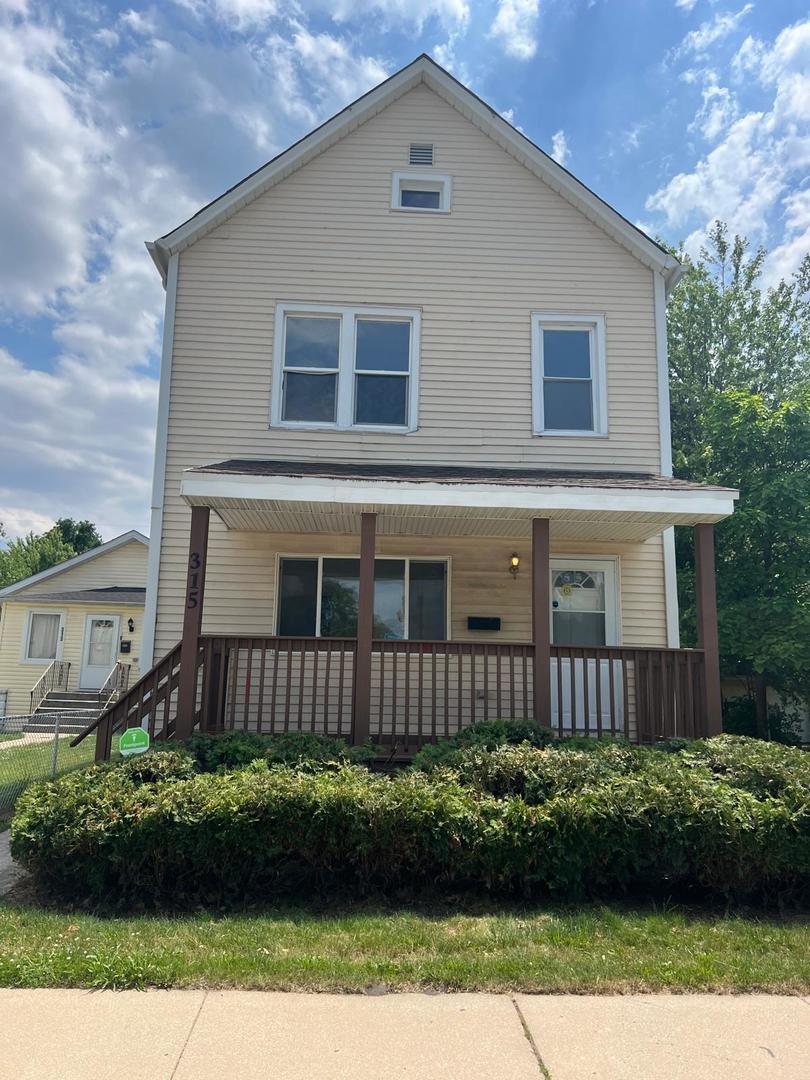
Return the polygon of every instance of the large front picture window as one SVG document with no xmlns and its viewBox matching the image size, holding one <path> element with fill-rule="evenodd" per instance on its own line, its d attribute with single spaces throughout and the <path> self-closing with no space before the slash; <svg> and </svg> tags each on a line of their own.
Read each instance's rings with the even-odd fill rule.
<svg viewBox="0 0 810 1080">
<path fill-rule="evenodd" d="M 273 423 L 288 426 L 326 426 L 343 429 L 413 430 L 416 426 L 419 312 L 393 309 L 330 307 L 282 304 L 278 306 L 273 391 Z"/>
<path fill-rule="evenodd" d="M 59 613 L 44 613 L 32 612 L 29 621 L 28 635 L 25 652 L 25 659 L 30 661 L 43 662 L 54 660 L 57 656 L 59 648 L 62 618 Z"/>
<path fill-rule="evenodd" d="M 285 558 L 280 559 L 278 598 L 278 632 L 280 636 L 356 637 L 357 631 L 360 563 L 358 558 L 331 557 Z M 378 639 L 443 640 L 447 637 L 447 565 L 445 561 L 402 558 L 377 558 L 374 571 L 374 613 L 373 636 Z"/>
</svg>

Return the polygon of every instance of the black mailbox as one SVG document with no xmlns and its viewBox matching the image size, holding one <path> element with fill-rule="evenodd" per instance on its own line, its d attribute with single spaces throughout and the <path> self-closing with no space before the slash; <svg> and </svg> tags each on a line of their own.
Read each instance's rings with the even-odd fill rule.
<svg viewBox="0 0 810 1080">
<path fill-rule="evenodd" d="M 467 621 L 467 628 L 471 631 L 501 631 L 501 617 L 468 616 Z"/>
<path fill-rule="evenodd" d="M 131 654 L 131 647 L 132 643 L 131 640 L 126 640 L 122 639 L 120 643 L 120 654 Z"/>
</svg>

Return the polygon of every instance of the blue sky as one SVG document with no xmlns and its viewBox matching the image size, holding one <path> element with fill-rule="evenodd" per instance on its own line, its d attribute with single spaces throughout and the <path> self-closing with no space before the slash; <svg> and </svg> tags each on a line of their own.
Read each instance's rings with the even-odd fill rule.
<svg viewBox="0 0 810 1080">
<path fill-rule="evenodd" d="M 58 516 L 91 517 L 107 538 L 131 527 L 147 531 L 163 292 L 142 242 L 168 231 L 206 202 L 422 51 L 428 52 L 624 214 L 650 232 L 698 251 L 705 227 L 717 216 L 769 248 L 768 281 L 790 274 L 810 247 L 810 18 L 805 0 L 486 0 L 315 0 L 163 0 L 158 4 L 0 0 L 0 518 L 10 535 L 46 528 Z"/>
</svg>

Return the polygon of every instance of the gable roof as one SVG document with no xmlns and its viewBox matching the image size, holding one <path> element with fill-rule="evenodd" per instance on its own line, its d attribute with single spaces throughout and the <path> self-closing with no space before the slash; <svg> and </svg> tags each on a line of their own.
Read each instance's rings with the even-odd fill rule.
<svg viewBox="0 0 810 1080">
<path fill-rule="evenodd" d="M 371 90 L 208 204 L 178 227 L 146 246 L 165 282 L 170 257 L 188 247 L 249 203 L 375 115 L 401 96 L 422 83 L 435 92 L 643 263 L 663 276 L 668 292 L 684 272 L 679 261 L 602 199 L 425 53 L 414 61 Z"/>
<path fill-rule="evenodd" d="M 149 544 L 149 539 L 137 530 L 131 530 L 98 546 L 36 574 L 32 575 L 5 588 L 0 591 L 0 600 L 11 597 L 36 583 L 58 575 L 81 564 L 108 553 L 132 541 L 140 542 L 148 548 Z"/>
</svg>

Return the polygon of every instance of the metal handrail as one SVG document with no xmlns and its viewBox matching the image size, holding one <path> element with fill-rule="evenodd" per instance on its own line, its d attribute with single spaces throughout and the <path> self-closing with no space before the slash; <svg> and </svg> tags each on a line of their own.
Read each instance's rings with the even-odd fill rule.
<svg viewBox="0 0 810 1080">
<path fill-rule="evenodd" d="M 99 709 L 104 710 L 127 689 L 131 665 L 118 661 L 111 670 L 98 692 Z"/>
<path fill-rule="evenodd" d="M 39 705 L 49 693 L 60 687 L 66 690 L 68 686 L 70 661 L 53 660 L 41 677 L 30 691 L 30 713 L 33 714 Z"/>
</svg>

